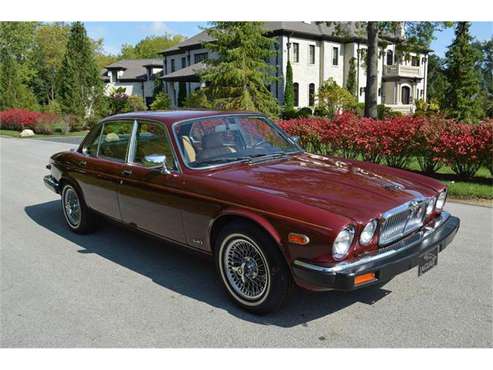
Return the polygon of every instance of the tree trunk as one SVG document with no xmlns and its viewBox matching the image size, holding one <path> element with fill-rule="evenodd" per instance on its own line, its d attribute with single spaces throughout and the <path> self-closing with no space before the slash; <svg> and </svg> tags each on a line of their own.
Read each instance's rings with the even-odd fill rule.
<svg viewBox="0 0 493 370">
<path fill-rule="evenodd" d="M 365 95 L 365 117 L 377 118 L 377 108 L 378 86 L 378 22 L 368 22 L 367 27 L 368 48 L 367 51 L 367 77 Z"/>
</svg>

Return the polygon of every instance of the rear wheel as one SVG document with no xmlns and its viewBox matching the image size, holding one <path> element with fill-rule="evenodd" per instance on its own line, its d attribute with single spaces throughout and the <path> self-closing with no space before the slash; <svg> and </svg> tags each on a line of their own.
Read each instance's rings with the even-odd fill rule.
<svg viewBox="0 0 493 370">
<path fill-rule="evenodd" d="M 236 304 L 254 313 L 263 314 L 278 310 L 286 300 L 291 286 L 291 279 L 288 267 L 278 247 L 267 233 L 256 226 L 246 222 L 234 222 L 227 225 L 220 231 L 215 244 L 215 258 L 219 274 L 228 294 Z"/>
<path fill-rule="evenodd" d="M 63 213 L 68 227 L 73 231 L 81 234 L 88 233 L 93 230 L 93 223 L 91 217 L 90 211 L 85 204 L 77 189 L 72 184 L 65 184 L 62 189 L 61 200 Z"/>
</svg>

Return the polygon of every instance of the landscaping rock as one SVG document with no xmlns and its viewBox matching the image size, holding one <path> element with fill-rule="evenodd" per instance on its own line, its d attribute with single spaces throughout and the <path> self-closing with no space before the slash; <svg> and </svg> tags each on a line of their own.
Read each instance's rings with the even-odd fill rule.
<svg viewBox="0 0 493 370">
<path fill-rule="evenodd" d="M 20 134 L 19 136 L 22 137 L 30 137 L 35 135 L 33 131 L 34 130 L 28 129 L 24 129 Z"/>
</svg>

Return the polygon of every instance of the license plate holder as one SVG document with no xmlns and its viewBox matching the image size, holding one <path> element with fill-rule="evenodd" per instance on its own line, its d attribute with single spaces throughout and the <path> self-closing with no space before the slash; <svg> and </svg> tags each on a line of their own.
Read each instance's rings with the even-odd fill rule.
<svg viewBox="0 0 493 370">
<path fill-rule="evenodd" d="M 418 258 L 418 276 L 422 275 L 437 265 L 438 261 L 438 254 L 439 248 L 438 246 L 421 254 Z"/>
</svg>

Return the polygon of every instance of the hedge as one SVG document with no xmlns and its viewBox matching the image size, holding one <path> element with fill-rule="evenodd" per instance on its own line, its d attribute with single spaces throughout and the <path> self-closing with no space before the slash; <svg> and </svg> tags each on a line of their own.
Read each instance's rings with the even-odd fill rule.
<svg viewBox="0 0 493 370">
<path fill-rule="evenodd" d="M 412 158 L 416 158 L 422 171 L 431 174 L 447 163 L 458 176 L 464 178 L 472 177 L 483 164 L 493 173 L 493 119 L 477 125 L 464 124 L 438 116 L 423 117 L 405 116 L 377 120 L 362 118 L 346 111 L 331 120 L 320 118 L 308 118 L 285 120 L 279 120 L 279 124 L 289 135 L 300 136 L 300 143 L 307 151 L 322 155 L 333 154 L 354 159 L 361 159 L 404 169 Z"/>
<path fill-rule="evenodd" d="M 37 134 L 51 134 L 55 131 L 66 133 L 71 130 L 80 129 L 80 126 L 74 116 L 62 116 L 56 113 L 44 112 L 39 112 L 22 109 L 13 108 L 0 112 L 0 129 L 5 129 L 10 130 L 21 131 L 25 129 L 31 129 Z"/>
</svg>

